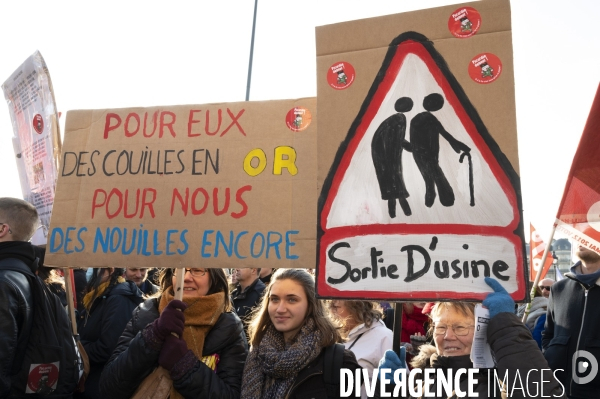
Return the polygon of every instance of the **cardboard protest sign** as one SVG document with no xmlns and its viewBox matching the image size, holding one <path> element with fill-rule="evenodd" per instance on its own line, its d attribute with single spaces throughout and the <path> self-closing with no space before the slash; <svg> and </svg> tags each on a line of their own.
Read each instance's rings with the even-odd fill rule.
<svg viewBox="0 0 600 399">
<path fill-rule="evenodd" d="M 60 156 L 60 135 L 57 119 L 53 88 L 47 66 L 40 52 L 36 51 L 1 85 L 8 105 L 13 127 L 13 143 L 23 198 L 35 206 L 39 214 L 42 229 L 37 230 L 31 241 L 35 244 L 45 244 L 54 200 L 58 160 Z"/>
<path fill-rule="evenodd" d="M 103 110 L 70 111 L 67 115 L 64 146 L 45 264 L 66 267 L 292 267 L 315 268 L 316 183 L 316 103 L 314 99 Z"/>
<path fill-rule="evenodd" d="M 320 130 L 318 141 L 318 176 L 321 189 L 318 213 L 318 294 L 324 297 L 402 300 L 482 300 L 491 289 L 483 282 L 486 275 L 498 279 L 515 300 L 525 299 L 527 278 L 518 163 L 509 0 L 491 0 L 317 27 L 317 59 Z"/>
<path fill-rule="evenodd" d="M 598 155 L 600 148 L 600 86 L 599 86 L 578 146 L 565 187 L 562 200 L 555 221 L 556 229 L 566 235 L 578 246 L 582 246 L 600 254 L 600 159 Z"/>
</svg>

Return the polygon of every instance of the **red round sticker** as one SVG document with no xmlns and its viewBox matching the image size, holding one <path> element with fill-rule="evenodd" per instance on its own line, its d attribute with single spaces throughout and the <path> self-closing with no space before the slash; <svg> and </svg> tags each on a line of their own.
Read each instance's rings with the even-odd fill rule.
<svg viewBox="0 0 600 399">
<path fill-rule="evenodd" d="M 49 364 L 39 364 L 30 371 L 27 384 L 27 393 L 33 393 L 48 394 L 53 392 L 56 388 L 59 372 L 59 370 L 56 364 L 51 363 Z"/>
<path fill-rule="evenodd" d="M 288 111 L 286 118 L 286 124 L 289 129 L 296 132 L 302 131 L 306 129 L 310 125 L 312 118 L 310 111 L 306 108 L 302 107 L 295 107 Z"/>
<path fill-rule="evenodd" d="M 355 77 L 355 71 L 353 67 L 350 63 L 346 62 L 337 62 L 330 67 L 327 74 L 327 81 L 331 87 L 337 90 L 341 90 L 345 89 L 350 86 L 353 82 Z"/>
<path fill-rule="evenodd" d="M 481 24 L 481 17 L 478 11 L 471 7 L 461 7 L 452 13 L 448 21 L 448 28 L 452 35 L 458 38 L 467 38 L 475 35 L 480 28 Z"/>
<path fill-rule="evenodd" d="M 468 68 L 468 72 L 471 78 L 476 82 L 482 84 L 490 83 L 496 80 L 500 75 L 502 71 L 502 64 L 499 58 L 493 54 L 489 53 L 483 53 L 474 57 L 471 61 Z"/>
<path fill-rule="evenodd" d="M 42 116 L 40 114 L 36 114 L 33 119 L 33 122 L 32 122 L 34 130 L 39 134 L 40 134 L 43 132 L 44 124 Z"/>
</svg>

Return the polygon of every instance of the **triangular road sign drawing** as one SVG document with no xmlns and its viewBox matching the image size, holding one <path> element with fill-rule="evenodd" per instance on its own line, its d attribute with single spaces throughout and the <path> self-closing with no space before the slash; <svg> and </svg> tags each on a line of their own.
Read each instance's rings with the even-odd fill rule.
<svg viewBox="0 0 600 399">
<path fill-rule="evenodd" d="M 519 177 L 486 128 L 478 114 L 444 60 L 425 36 L 414 32 L 408 32 L 399 36 L 391 43 L 383 64 L 355 120 L 340 147 L 323 186 L 319 200 L 318 279 L 319 296 L 334 297 L 388 299 L 461 299 L 482 300 L 489 289 L 482 280 L 485 275 L 498 279 L 516 300 L 525 297 L 524 245 Z"/>
</svg>

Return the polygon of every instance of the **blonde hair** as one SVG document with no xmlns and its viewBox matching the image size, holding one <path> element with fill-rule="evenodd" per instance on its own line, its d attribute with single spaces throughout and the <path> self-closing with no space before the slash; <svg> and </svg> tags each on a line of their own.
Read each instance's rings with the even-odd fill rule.
<svg viewBox="0 0 600 399">
<path fill-rule="evenodd" d="M 434 319 L 440 316 L 444 311 L 448 311 L 452 310 L 465 316 L 470 318 L 474 318 L 474 315 L 476 303 L 472 302 L 437 302 L 433 307 L 430 314 L 431 323 L 428 331 L 428 335 L 431 336 L 433 335 Z"/>
<path fill-rule="evenodd" d="M 278 269 L 273 275 L 270 285 L 265 290 L 260 307 L 257 307 L 251 315 L 249 323 L 249 342 L 251 346 L 256 347 L 259 345 L 268 327 L 273 325 L 268 312 L 268 307 L 270 300 L 271 289 L 276 281 L 291 280 L 303 287 L 308 302 L 307 311 L 304 322 L 309 319 L 313 320 L 317 329 L 321 332 L 321 346 L 324 348 L 338 342 L 342 342 L 342 338 L 336 326 L 328 316 L 327 312 L 322 302 L 316 298 L 316 294 L 314 278 L 306 271 L 302 269 Z"/>
</svg>

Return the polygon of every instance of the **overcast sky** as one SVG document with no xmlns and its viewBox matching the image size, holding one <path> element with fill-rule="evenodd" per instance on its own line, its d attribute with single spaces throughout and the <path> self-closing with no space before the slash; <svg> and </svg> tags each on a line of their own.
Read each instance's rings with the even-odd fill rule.
<svg viewBox="0 0 600 399">
<path fill-rule="evenodd" d="M 0 55 L 0 82 L 6 80 L 21 63 L 37 49 L 44 56 L 50 72 L 63 128 L 66 111 L 74 109 L 94 109 L 244 101 L 254 1 L 197 1 L 103 1 L 94 3 L 79 1 L 13 1 L 0 3 Z M 549 0 L 511 1 L 520 167 L 526 234 L 530 221 L 540 230 L 544 239 L 548 236 L 561 199 L 567 174 L 600 79 L 600 2 L 593 0 L 550 1 Z M 316 96 L 315 26 L 457 3 L 443 0 L 347 1 L 309 0 L 301 1 L 259 0 L 251 94 L 252 101 Z M 0 106 L 0 196 L 22 197 L 11 143 L 12 131 L 8 106 Z"/>
</svg>

